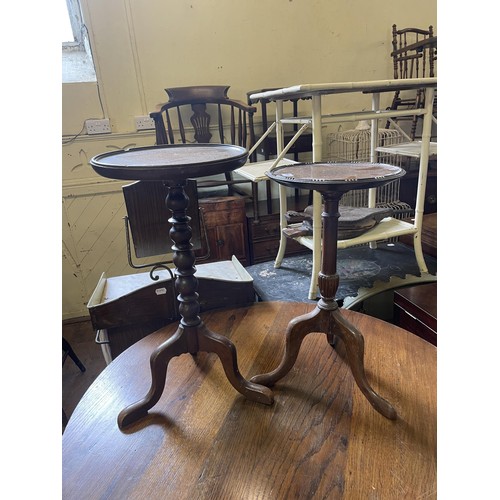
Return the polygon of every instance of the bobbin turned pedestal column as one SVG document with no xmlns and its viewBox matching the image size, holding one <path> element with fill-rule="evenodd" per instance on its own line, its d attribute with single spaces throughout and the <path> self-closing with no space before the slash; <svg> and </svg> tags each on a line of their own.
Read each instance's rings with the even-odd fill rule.
<svg viewBox="0 0 500 500">
<path fill-rule="evenodd" d="M 339 285 L 339 276 L 337 272 L 337 249 L 339 202 L 343 194 L 349 190 L 371 188 L 388 182 L 404 175 L 404 171 L 398 167 L 382 164 L 362 163 L 354 164 L 312 163 L 310 164 L 298 164 L 277 168 L 267 174 L 272 179 L 286 186 L 304 189 L 313 189 L 321 192 L 324 205 L 322 216 L 323 234 L 321 270 L 318 276 L 318 284 L 321 298 L 313 311 L 292 320 L 286 329 L 285 351 L 279 366 L 271 372 L 252 377 L 251 382 L 270 386 L 285 376 L 292 368 L 297 358 L 303 340 L 310 332 L 320 332 L 325 333 L 330 344 L 334 346 L 335 338 L 339 338 L 345 345 L 347 361 L 358 386 L 367 399 L 378 412 L 390 419 L 398 418 L 395 409 L 371 388 L 366 376 L 364 366 L 364 340 L 362 334 L 343 317 L 335 300 L 335 295 Z"/>
<path fill-rule="evenodd" d="M 157 348 L 151 355 L 150 362 L 152 379 L 150 388 L 145 397 L 122 410 L 118 417 L 119 428 L 124 428 L 146 416 L 148 412 L 159 400 L 164 390 L 168 365 L 173 357 L 186 353 L 194 354 L 201 351 L 216 353 L 220 359 L 227 377 L 235 389 L 250 400 L 271 405 L 273 401 L 272 391 L 268 388 L 246 380 L 238 370 L 236 349 L 232 343 L 225 337 L 209 330 L 199 316 L 198 283 L 196 277 L 195 257 L 190 240 L 192 235 L 187 212 L 189 201 L 184 189 L 187 178 L 206 176 L 233 170 L 244 164 L 248 155 L 244 148 L 231 145 L 203 144 L 186 145 L 177 145 L 148 147 L 98 155 L 91 160 L 91 164 L 99 175 L 116 179 L 155 181 L 163 180 L 169 189 L 165 204 L 172 214 L 170 236 L 173 242 L 175 273 L 176 278 L 175 287 L 178 294 L 180 322 L 174 335 Z"/>
</svg>

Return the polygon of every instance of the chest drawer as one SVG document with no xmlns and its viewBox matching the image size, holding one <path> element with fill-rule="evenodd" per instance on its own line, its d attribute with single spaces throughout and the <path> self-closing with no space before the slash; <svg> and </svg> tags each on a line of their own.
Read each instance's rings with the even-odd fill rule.
<svg viewBox="0 0 500 500">
<path fill-rule="evenodd" d="M 275 259 L 277 255 L 279 247 L 279 239 L 267 239 L 269 240 L 255 241 L 253 242 L 251 247 L 252 253 L 252 262 L 256 264 L 257 263 L 270 261 Z M 294 241 L 289 239 L 287 243 L 285 255 L 291 255 L 308 252 L 308 250 L 302 245 Z"/>
<path fill-rule="evenodd" d="M 394 293 L 394 318 L 397 325 L 421 337 L 437 346 L 437 283 L 429 283 L 431 284 L 418 285 L 397 290 Z"/>
<path fill-rule="evenodd" d="M 275 239 L 280 237 L 279 215 L 269 215 L 265 216 L 261 216 L 258 223 L 249 222 L 250 234 L 252 241 L 256 241 L 264 239 Z"/>
</svg>

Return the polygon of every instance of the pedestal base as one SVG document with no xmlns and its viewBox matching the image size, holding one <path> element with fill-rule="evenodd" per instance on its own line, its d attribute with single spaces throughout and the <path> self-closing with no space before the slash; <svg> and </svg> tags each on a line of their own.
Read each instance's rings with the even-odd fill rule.
<svg viewBox="0 0 500 500">
<path fill-rule="evenodd" d="M 180 324 L 173 336 L 163 343 L 152 353 L 150 360 L 152 383 L 149 391 L 144 398 L 122 410 L 118 416 L 118 426 L 122 429 L 134 423 L 138 420 L 147 415 L 148 411 L 158 402 L 164 389 L 168 365 L 172 358 L 186 353 L 195 354 L 200 351 L 216 353 L 220 359 L 226 375 L 232 386 L 249 400 L 269 405 L 273 403 L 273 393 L 269 388 L 248 381 L 240 374 L 237 363 L 237 353 L 233 343 L 225 337 L 211 331 L 202 322 L 196 326 L 184 326 Z"/>
<path fill-rule="evenodd" d="M 317 332 L 325 333 L 330 344 L 334 345 L 334 337 L 339 338 L 345 345 L 347 360 L 357 385 L 373 407 L 384 416 L 389 419 L 397 419 L 397 414 L 393 406 L 376 393 L 370 386 L 366 377 L 364 366 L 364 340 L 362 334 L 348 321 L 342 315 L 335 302 L 325 302 L 322 298 L 315 309 L 309 313 L 300 316 L 292 320 L 287 327 L 286 335 L 285 352 L 280 364 L 275 370 L 266 374 L 262 374 L 252 377 L 250 381 L 257 384 L 272 385 L 285 376 L 292 368 L 297 358 L 302 342 L 308 333 Z"/>
<path fill-rule="evenodd" d="M 404 171 L 400 168 L 391 165 L 359 162 L 361 163 L 307 163 L 275 168 L 266 174 L 272 179 L 288 187 L 317 190 L 322 194 L 323 208 L 321 215 L 322 228 L 321 267 L 317 282 L 321 298 L 314 310 L 291 321 L 287 327 L 285 353 L 279 366 L 272 372 L 252 377 L 251 382 L 270 385 L 285 376 L 292 368 L 297 358 L 301 343 L 309 332 L 322 332 L 326 334 L 329 342 L 333 347 L 336 336 L 343 341 L 346 349 L 347 361 L 357 384 L 363 394 L 377 411 L 389 419 L 397 419 L 397 414 L 394 408 L 371 388 L 367 380 L 364 367 L 364 340 L 362 334 L 342 316 L 335 299 L 339 284 L 339 275 L 337 271 L 337 261 L 339 202 L 342 196 L 349 190 L 374 188 L 404 175 Z"/>
</svg>

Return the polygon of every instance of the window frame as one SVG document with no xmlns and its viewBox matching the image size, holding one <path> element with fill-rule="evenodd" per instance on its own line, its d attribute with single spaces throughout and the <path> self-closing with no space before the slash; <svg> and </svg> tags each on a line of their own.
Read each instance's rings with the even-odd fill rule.
<svg viewBox="0 0 500 500">
<path fill-rule="evenodd" d="M 86 52 L 85 35 L 85 28 L 79 0 L 66 0 L 69 18 L 74 38 L 74 41 L 70 42 L 63 42 L 62 47 L 63 51 L 79 51 Z"/>
<path fill-rule="evenodd" d="M 89 82 L 97 82 L 96 70 L 91 49 L 88 30 L 84 20 L 83 14 L 81 9 L 80 0 L 65 0 L 67 5 L 68 14 L 74 39 L 72 42 L 62 42 L 62 83 Z"/>
</svg>

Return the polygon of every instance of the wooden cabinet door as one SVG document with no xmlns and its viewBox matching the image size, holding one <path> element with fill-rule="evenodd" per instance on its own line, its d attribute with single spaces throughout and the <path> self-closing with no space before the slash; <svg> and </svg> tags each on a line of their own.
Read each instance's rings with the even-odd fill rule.
<svg viewBox="0 0 500 500">
<path fill-rule="evenodd" d="M 207 229 L 209 245 L 210 245 L 211 257 L 215 257 L 215 260 L 230 260 L 234 254 L 243 265 L 246 261 L 245 235 L 244 226 L 242 223 L 236 223 Z"/>
<path fill-rule="evenodd" d="M 249 264 L 248 253 L 248 242 L 246 216 L 244 199 L 239 197 L 220 197 L 200 200 L 200 206 L 203 211 L 204 225 L 201 230 L 203 243 L 204 230 L 206 233 L 206 242 L 202 245 L 202 249 L 196 252 L 199 262 L 211 262 L 223 260 L 230 260 L 234 254 L 243 266 Z"/>
</svg>

